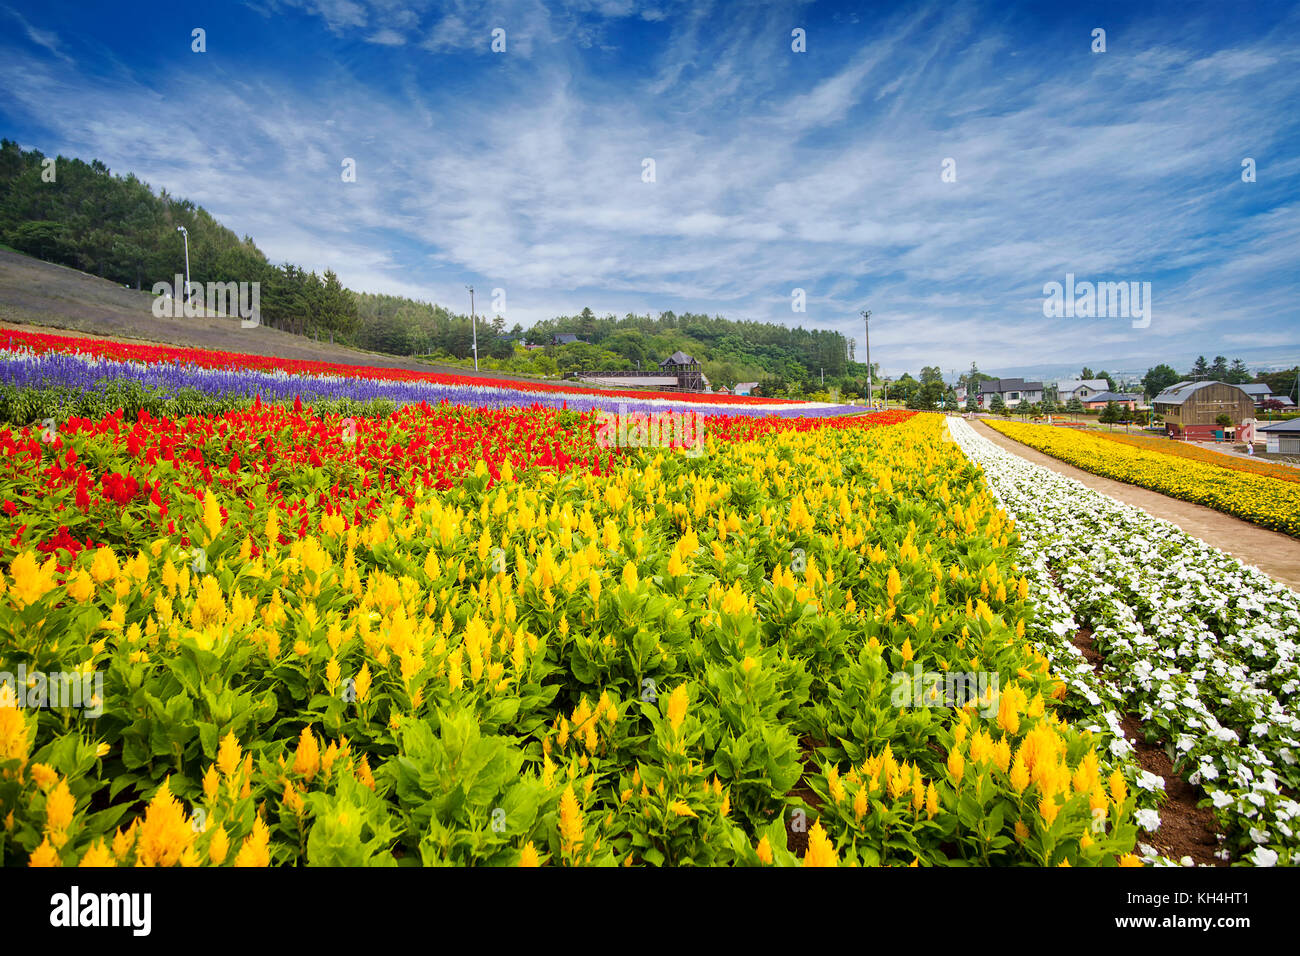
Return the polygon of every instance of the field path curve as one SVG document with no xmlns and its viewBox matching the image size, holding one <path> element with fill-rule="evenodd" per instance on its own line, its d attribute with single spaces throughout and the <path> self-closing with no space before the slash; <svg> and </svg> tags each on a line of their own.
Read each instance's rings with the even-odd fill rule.
<svg viewBox="0 0 1300 956">
<path fill-rule="evenodd" d="M 1007 437 L 977 419 L 970 422 L 978 434 L 1017 456 L 1080 482 L 1090 488 L 1176 525 L 1189 534 L 1255 567 L 1294 590 L 1300 591 L 1300 540 L 1258 526 L 1206 507 L 1166 496 L 1160 493 L 1093 474 L 1075 467 Z"/>
</svg>

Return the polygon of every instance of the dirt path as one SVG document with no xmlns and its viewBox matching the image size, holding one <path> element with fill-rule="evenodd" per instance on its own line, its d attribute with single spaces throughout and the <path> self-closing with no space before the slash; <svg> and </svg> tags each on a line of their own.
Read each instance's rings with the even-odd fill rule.
<svg viewBox="0 0 1300 956">
<path fill-rule="evenodd" d="M 1011 453 L 1063 475 L 1077 480 L 1088 487 L 1117 500 L 1137 507 L 1156 517 L 1169 521 L 1191 535 L 1259 569 L 1270 577 L 1300 592 L 1300 541 L 1283 534 L 1265 529 L 1206 507 L 1172 498 L 1156 492 L 1095 475 L 1072 466 L 1002 435 L 978 420 L 972 420 L 971 424 L 978 433 Z"/>
</svg>

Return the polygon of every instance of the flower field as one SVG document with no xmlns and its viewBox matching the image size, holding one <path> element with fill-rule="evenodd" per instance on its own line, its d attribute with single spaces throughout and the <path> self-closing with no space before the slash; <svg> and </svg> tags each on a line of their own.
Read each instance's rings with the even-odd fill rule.
<svg viewBox="0 0 1300 956">
<path fill-rule="evenodd" d="M 1239 457 L 1221 453 L 1186 442 L 1148 435 L 1106 431 L 1088 432 L 1091 436 L 1119 443 L 1131 447 L 1178 457 L 1233 470 L 1275 478 L 1281 480 L 1300 483 L 1300 469 L 1263 460 Z"/>
<path fill-rule="evenodd" d="M 1163 494 L 1209 507 L 1273 530 L 1300 537 L 1300 487 L 1295 483 L 1218 464 L 1128 445 L 1087 434 L 1051 426 L 991 420 L 987 424 L 1008 437 L 1095 474 L 1158 491 Z"/>
<path fill-rule="evenodd" d="M 7 866 L 176 865 L 1137 865 L 1138 817 L 1152 804 L 1128 755 L 1078 689 L 1052 605 L 1035 596 L 1039 573 L 1012 523 L 938 417 L 901 412 L 849 417 L 746 415 L 756 402 L 707 419 L 701 455 L 669 447 L 603 447 L 594 410 L 514 398 L 447 404 L 411 398 L 373 415 L 344 419 L 346 395 L 270 400 L 257 391 L 222 409 L 186 412 L 187 396 L 155 393 L 160 410 L 59 416 L 53 426 L 19 409 L 0 435 L 0 670 L 20 677 L 0 687 L 0 855 Z M 60 385 L 52 364 L 14 390 L 36 404 Z M 236 394 L 205 383 L 204 399 Z M 47 357 L 13 354 L 9 368 Z M 80 392 L 109 389 L 102 376 Z M 69 707 L 68 688 L 88 690 Z"/>
<path fill-rule="evenodd" d="M 1176 771 L 1203 790 L 1222 828 L 1221 859 L 1264 865 L 1300 862 L 1300 805 L 1293 796 L 1300 785 L 1300 720 L 1294 702 L 1300 687 L 1300 596 L 1262 573 L 1182 532 L 1176 527 L 1011 454 L 978 435 L 965 421 L 949 420 L 957 442 L 984 470 L 990 487 L 1012 517 L 1034 559 L 1031 591 L 1051 612 L 1057 636 L 1063 637 L 1086 625 L 1105 663 L 1093 670 L 1075 647 L 1048 639 L 1045 653 L 1070 686 L 1065 703 L 1079 708 L 1081 726 L 1110 732 L 1117 755 L 1129 750 L 1119 731 L 1121 713 L 1136 713 L 1151 740 L 1167 744 Z M 1138 811 L 1144 827 L 1158 831 L 1159 816 Z M 1160 778 L 1144 774 L 1137 779 L 1140 790 L 1156 787 Z"/>
</svg>

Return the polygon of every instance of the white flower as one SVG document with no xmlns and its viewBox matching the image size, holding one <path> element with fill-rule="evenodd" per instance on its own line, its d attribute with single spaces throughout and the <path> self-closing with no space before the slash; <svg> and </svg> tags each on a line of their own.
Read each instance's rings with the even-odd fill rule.
<svg viewBox="0 0 1300 956">
<path fill-rule="evenodd" d="M 1164 779 L 1157 775 L 1144 770 L 1139 773 L 1136 782 L 1137 786 L 1142 789 L 1150 791 L 1159 790 L 1163 791 L 1165 786 Z"/>
<path fill-rule="evenodd" d="M 1251 855 L 1251 860 L 1257 867 L 1272 867 L 1276 865 L 1278 858 L 1277 852 L 1264 847 L 1257 847 Z"/>
<path fill-rule="evenodd" d="M 1159 828 L 1161 820 L 1157 811 L 1150 809 L 1140 809 L 1135 812 L 1135 817 L 1140 827 L 1149 832 L 1153 832 Z"/>
</svg>

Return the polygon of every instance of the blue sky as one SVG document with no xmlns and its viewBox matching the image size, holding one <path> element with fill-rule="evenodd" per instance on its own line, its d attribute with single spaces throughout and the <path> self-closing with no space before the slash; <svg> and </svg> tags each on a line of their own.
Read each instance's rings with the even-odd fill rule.
<svg viewBox="0 0 1300 956">
<path fill-rule="evenodd" d="M 590 307 L 599 312 L 695 311 L 840 330 L 863 342 L 859 309 L 872 308 L 872 358 L 893 374 L 928 364 L 998 370 L 1128 360 L 1133 366 L 1199 352 L 1246 356 L 1255 364 L 1300 351 L 1300 8 L 1295 4 L 1076 4 L 940 4 L 728 3 L 615 0 L 401 3 L 390 0 L 269 0 L 260 3 L 131 4 L 0 1 L 0 133 L 44 152 L 95 158 L 200 204 L 276 260 L 335 270 L 350 288 L 410 295 L 466 310 L 465 283 L 474 283 L 483 309 L 493 288 L 505 288 L 507 321 L 525 323 Z M 1140 329 L 1124 318 L 1044 318 L 1043 286 L 1069 273 L 1079 280 L 1151 282 L 1152 323 Z M 193 28 L 205 29 L 207 53 L 191 52 Z M 342 159 L 356 159 L 356 183 L 342 182 Z M 806 290 L 806 313 L 791 311 L 793 289 Z M 806 53 L 792 51 L 793 29 L 806 30 Z M 1256 182 L 1241 182 L 1245 157 L 1256 161 Z M 1093 29 L 1105 29 L 1106 52 L 1093 53 Z M 492 30 L 505 30 L 505 53 L 492 52 Z M 944 160 L 955 161 L 956 182 L 942 181 Z M 655 182 L 643 182 L 644 159 L 655 160 Z"/>
</svg>

